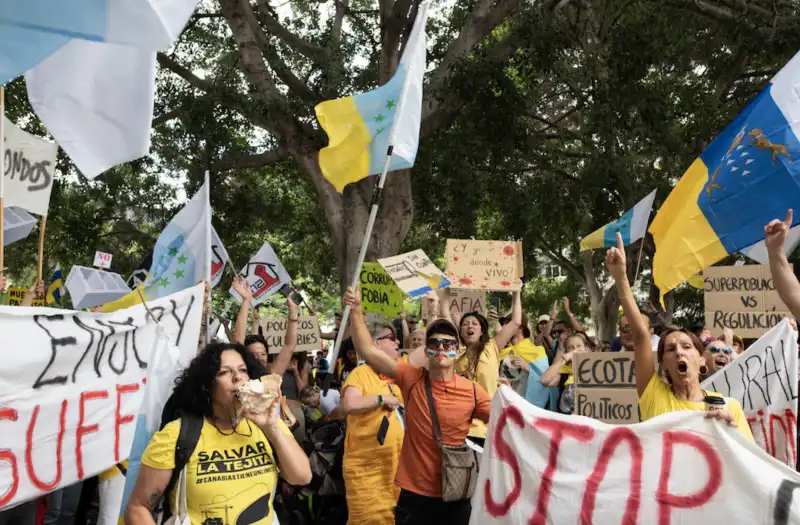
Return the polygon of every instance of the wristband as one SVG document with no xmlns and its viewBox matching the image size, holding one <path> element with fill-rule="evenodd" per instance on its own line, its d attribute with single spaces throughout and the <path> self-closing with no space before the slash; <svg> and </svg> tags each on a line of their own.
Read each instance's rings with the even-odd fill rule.
<svg viewBox="0 0 800 525">
<path fill-rule="evenodd" d="M 300 320 L 297 318 L 293 319 L 289 318 L 288 321 L 291 322 L 297 322 Z"/>
<path fill-rule="evenodd" d="M 383 400 L 382 395 L 378 394 L 380 395 L 375 396 L 377 397 L 378 407 L 382 407 L 383 405 Z"/>
</svg>

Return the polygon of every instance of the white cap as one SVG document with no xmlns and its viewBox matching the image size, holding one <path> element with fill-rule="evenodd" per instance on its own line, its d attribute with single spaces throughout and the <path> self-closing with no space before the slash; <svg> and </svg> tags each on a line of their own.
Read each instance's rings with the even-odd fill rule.
<svg viewBox="0 0 800 525">
<path fill-rule="evenodd" d="M 549 315 L 545 314 L 542 314 L 538 319 L 537 324 L 544 322 L 549 322 L 551 319 Z"/>
</svg>

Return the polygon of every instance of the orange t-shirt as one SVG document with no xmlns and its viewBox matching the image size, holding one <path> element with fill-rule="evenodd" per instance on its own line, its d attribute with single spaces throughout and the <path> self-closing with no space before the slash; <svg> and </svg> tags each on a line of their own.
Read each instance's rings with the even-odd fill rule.
<svg viewBox="0 0 800 525">
<path fill-rule="evenodd" d="M 423 374 L 424 370 L 404 362 L 398 362 L 395 380 L 400 387 L 406 404 L 406 429 L 395 483 L 401 488 L 420 495 L 438 498 L 442 497 L 441 484 L 441 453 L 434 434 L 426 395 Z M 431 381 L 431 386 L 444 444 L 457 446 L 462 444 L 467 436 L 473 418 L 488 422 L 492 400 L 484 388 L 461 376 L 455 375 L 450 381 Z"/>
</svg>

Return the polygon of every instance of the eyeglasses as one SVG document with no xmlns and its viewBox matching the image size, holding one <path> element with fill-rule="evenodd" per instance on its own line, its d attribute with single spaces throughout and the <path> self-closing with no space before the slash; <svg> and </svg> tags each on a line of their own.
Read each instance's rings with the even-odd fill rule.
<svg viewBox="0 0 800 525">
<path fill-rule="evenodd" d="M 386 340 L 393 341 L 391 342 L 395 342 L 398 340 L 393 332 L 391 332 L 383 336 L 376 338 L 375 341 Z"/>
<path fill-rule="evenodd" d="M 719 353 L 723 353 L 726 355 L 730 355 L 734 352 L 731 348 L 711 347 L 709 351 L 714 354 Z"/>
<path fill-rule="evenodd" d="M 426 347 L 431 350 L 437 350 L 440 346 L 446 351 L 450 351 L 456 349 L 458 346 L 458 340 L 448 339 L 431 338 L 426 341 Z"/>
<path fill-rule="evenodd" d="M 627 334 L 632 332 L 632 328 L 630 325 L 626 324 L 627 325 L 621 325 L 619 328 L 620 332 L 623 333 Z"/>
</svg>

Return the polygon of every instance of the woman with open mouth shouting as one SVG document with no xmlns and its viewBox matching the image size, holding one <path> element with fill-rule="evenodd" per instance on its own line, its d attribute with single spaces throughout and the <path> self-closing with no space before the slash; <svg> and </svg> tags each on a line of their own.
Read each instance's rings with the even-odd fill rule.
<svg viewBox="0 0 800 525">
<path fill-rule="evenodd" d="M 708 377 L 710 377 L 729 364 L 734 357 L 734 351 L 721 340 L 713 339 L 704 342 L 705 346 L 704 356 L 705 362 L 705 371 L 701 369 L 701 381 L 703 381 Z"/>
<path fill-rule="evenodd" d="M 464 313 L 459 323 L 459 334 L 463 345 L 459 349 L 455 367 L 456 373 L 478 384 L 493 396 L 498 386 L 500 362 L 500 350 L 506 347 L 518 330 L 522 323 L 522 309 L 520 292 L 514 292 L 511 319 L 496 333 L 494 338 L 490 337 L 488 322 L 484 316 L 477 312 Z M 477 418 L 472 421 L 468 437 L 474 442 L 482 446 L 486 438 L 487 426 L 484 422 Z M 449 317 L 449 309 L 443 308 L 441 312 L 445 318 Z"/>
<path fill-rule="evenodd" d="M 700 386 L 701 375 L 709 372 L 702 343 L 693 333 L 683 329 L 668 329 L 661 337 L 658 347 L 657 358 L 665 377 L 663 381 L 656 372 L 649 330 L 639 310 L 628 280 L 625 250 L 621 235 L 617 232 L 617 247 L 609 248 L 606 258 L 607 267 L 616 284 L 622 308 L 633 330 L 635 359 L 634 364 L 641 419 L 645 421 L 665 413 L 684 410 L 705 411 L 707 398 L 715 397 L 724 399 L 724 409 L 706 412 L 706 417 L 724 421 L 753 441 L 751 431 L 739 402 L 731 398 L 725 398 L 720 394 L 703 390 Z"/>
</svg>

